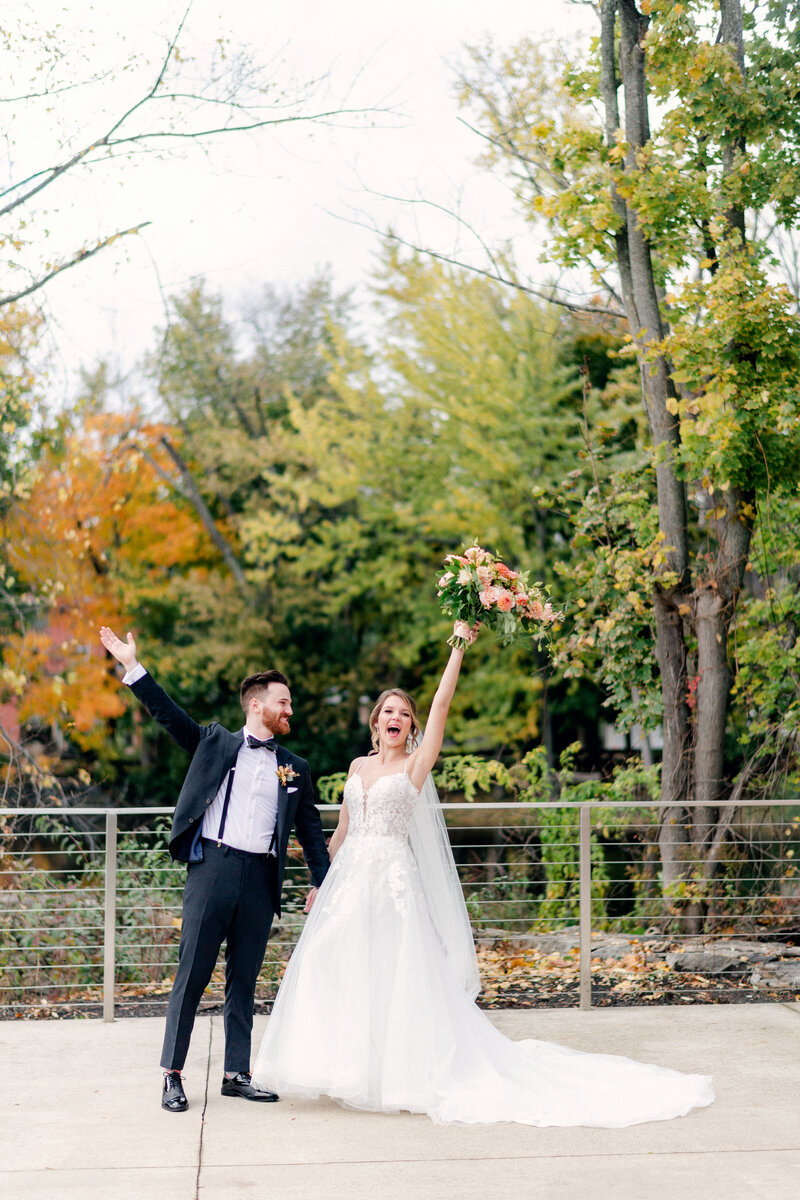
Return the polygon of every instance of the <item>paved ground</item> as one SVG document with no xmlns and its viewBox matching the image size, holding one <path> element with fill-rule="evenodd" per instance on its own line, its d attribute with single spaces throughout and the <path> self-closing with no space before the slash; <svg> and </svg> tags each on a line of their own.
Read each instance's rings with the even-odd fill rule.
<svg viewBox="0 0 800 1200">
<path fill-rule="evenodd" d="M 6 1200 L 217 1200 L 249 1196 L 291 1200 L 430 1200 L 440 1197 L 523 1200 L 796 1200 L 800 1195 L 800 1003 L 595 1010 L 494 1011 L 490 1018 L 512 1038 L 531 1036 L 590 1050 L 618 1053 L 680 1069 L 714 1074 L 716 1104 L 677 1120 L 623 1130 L 537 1129 L 519 1126 L 438 1127 L 422 1116 L 388 1116 L 347 1111 L 329 1102 L 258 1105 L 221 1097 L 221 1017 L 200 1018 L 185 1076 L 191 1111 L 180 1115 L 164 1113 L 159 1107 L 161 1019 L 126 1019 L 108 1025 L 95 1020 L 2 1022 L 0 1028 L 3 1085 L 0 1101 L 0 1195 Z M 257 1038 L 267 1018 L 257 1018 Z"/>
</svg>

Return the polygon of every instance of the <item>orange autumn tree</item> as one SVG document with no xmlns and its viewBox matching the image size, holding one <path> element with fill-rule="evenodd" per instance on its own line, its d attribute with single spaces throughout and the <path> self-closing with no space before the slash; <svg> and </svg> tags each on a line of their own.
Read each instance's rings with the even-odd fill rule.
<svg viewBox="0 0 800 1200">
<path fill-rule="evenodd" d="M 2 649 L 11 630 L 17 628 L 22 618 L 25 596 L 9 564 L 9 519 L 26 490 L 30 467 L 36 456 L 35 438 L 31 432 L 35 399 L 34 380 L 29 361 L 30 352 L 36 345 L 39 328 L 39 320 L 19 306 L 10 306 L 0 313 L 0 785 L 5 804 L 13 804 L 23 787 L 19 740 L 20 731 L 14 693 L 20 682 L 5 663 Z"/>
<path fill-rule="evenodd" d="M 16 505 L 11 517 L 10 566 L 39 602 L 35 620 L 8 636 L 4 652 L 4 682 L 14 681 L 20 721 L 50 727 L 57 745 L 65 734 L 84 751 L 96 750 L 106 736 L 106 720 L 122 715 L 125 705 L 119 686 L 98 643 L 97 630 L 104 621 L 129 629 L 139 606 L 166 596 L 176 576 L 192 575 L 201 586 L 214 566 L 214 554 L 193 511 L 182 503 L 171 485 L 170 464 L 160 440 L 166 427 L 142 421 L 139 416 L 92 412 L 78 418 L 57 444 L 43 453 L 24 501 Z"/>
</svg>

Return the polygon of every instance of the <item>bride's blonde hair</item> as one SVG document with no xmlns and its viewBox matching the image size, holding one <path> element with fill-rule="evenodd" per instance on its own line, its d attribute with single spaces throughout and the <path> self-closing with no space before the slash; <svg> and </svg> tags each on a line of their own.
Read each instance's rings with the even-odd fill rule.
<svg viewBox="0 0 800 1200">
<path fill-rule="evenodd" d="M 389 697 L 394 695 L 399 697 L 409 708 L 411 715 L 411 730 L 406 742 L 406 750 L 409 754 L 415 747 L 419 738 L 420 730 L 415 702 L 409 694 L 398 688 L 391 688 L 383 691 L 379 696 L 369 718 L 370 733 L 373 749 L 371 753 L 378 753 L 380 745 L 377 720 L 384 704 Z"/>
</svg>

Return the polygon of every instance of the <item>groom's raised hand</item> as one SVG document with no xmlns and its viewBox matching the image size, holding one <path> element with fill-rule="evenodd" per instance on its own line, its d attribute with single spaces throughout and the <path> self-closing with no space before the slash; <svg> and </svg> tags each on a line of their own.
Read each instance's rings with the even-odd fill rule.
<svg viewBox="0 0 800 1200">
<path fill-rule="evenodd" d="M 126 673 L 132 669 L 137 663 L 136 643 L 131 632 L 127 632 L 127 641 L 123 642 L 109 627 L 104 626 L 100 627 L 100 639 L 105 648 L 118 660 L 125 669 Z"/>
</svg>

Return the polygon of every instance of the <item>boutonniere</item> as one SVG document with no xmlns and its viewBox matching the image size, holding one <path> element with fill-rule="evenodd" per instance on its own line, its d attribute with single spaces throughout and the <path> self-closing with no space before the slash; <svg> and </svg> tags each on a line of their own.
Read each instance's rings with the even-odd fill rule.
<svg viewBox="0 0 800 1200">
<path fill-rule="evenodd" d="M 276 772 L 278 776 L 280 783 L 283 788 L 287 787 L 289 782 L 299 777 L 299 773 L 294 771 L 289 765 L 282 765 L 278 767 Z"/>
</svg>

